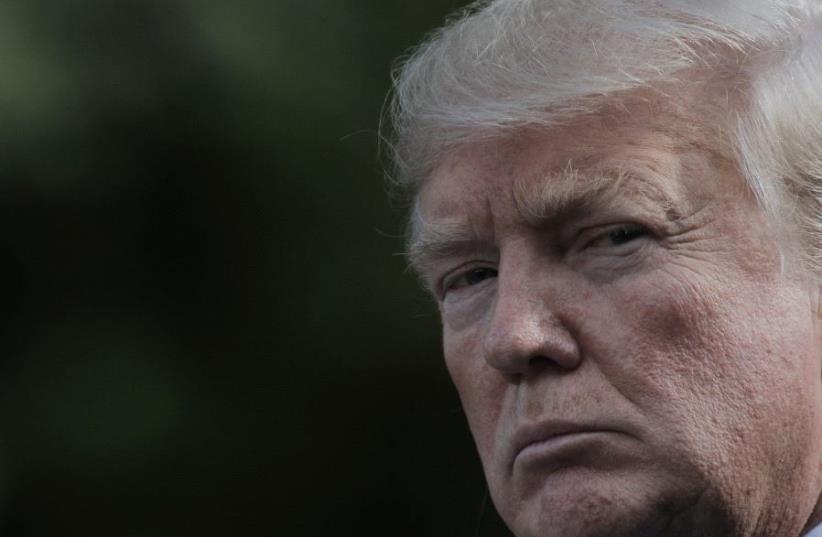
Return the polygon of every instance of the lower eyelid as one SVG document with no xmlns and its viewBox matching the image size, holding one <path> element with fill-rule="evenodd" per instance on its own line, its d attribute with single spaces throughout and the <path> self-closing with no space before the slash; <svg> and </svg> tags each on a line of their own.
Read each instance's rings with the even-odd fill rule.
<svg viewBox="0 0 822 537">
<path fill-rule="evenodd" d="M 444 292 L 449 289 L 450 285 L 464 278 L 472 271 L 480 269 L 484 269 L 496 272 L 497 268 L 488 262 L 477 261 L 479 262 L 464 265 L 456 269 L 449 271 L 446 275 L 439 279 L 439 283 L 438 287 Z"/>
<path fill-rule="evenodd" d="M 482 295 L 495 282 L 496 278 L 489 278 L 474 285 L 466 286 L 447 292 L 442 295 L 441 302 L 445 305 L 449 300 L 457 303 L 461 303 Z"/>
<path fill-rule="evenodd" d="M 591 229 L 589 234 L 583 233 L 581 250 L 594 247 L 601 247 L 596 244 L 602 241 L 609 241 L 614 233 L 625 231 L 631 233 L 638 232 L 638 235 L 622 244 L 601 246 L 603 248 L 616 248 L 652 236 L 652 232 L 648 227 L 637 224 L 623 224 L 621 225 L 603 226 L 600 231 Z M 588 239 L 583 236 L 588 234 Z"/>
</svg>

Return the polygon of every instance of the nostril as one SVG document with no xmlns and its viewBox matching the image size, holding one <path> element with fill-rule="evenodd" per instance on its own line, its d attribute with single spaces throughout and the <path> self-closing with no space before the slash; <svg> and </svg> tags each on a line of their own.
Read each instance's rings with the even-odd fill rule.
<svg viewBox="0 0 822 537">
<path fill-rule="evenodd" d="M 549 370 L 555 370 L 560 369 L 560 365 L 554 360 L 548 357 L 544 356 L 536 356 L 529 359 L 528 364 L 530 370 L 534 372 L 539 372 Z"/>
<path fill-rule="evenodd" d="M 536 313 L 513 311 L 517 304 L 508 304 L 507 309 L 495 311 L 490 330 L 482 337 L 482 352 L 485 362 L 508 378 L 515 374 L 529 376 L 537 373 L 558 374 L 575 370 L 579 365 L 581 357 L 577 341 L 565 325 L 544 310 Z"/>
</svg>

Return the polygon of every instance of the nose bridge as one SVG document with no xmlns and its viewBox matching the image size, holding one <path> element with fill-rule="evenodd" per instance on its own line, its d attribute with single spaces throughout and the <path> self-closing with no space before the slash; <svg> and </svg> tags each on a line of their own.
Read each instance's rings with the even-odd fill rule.
<svg viewBox="0 0 822 537">
<path fill-rule="evenodd" d="M 579 364 L 580 353 L 577 342 L 569 328 L 567 313 L 574 285 L 572 276 L 560 267 L 553 267 L 544 259 L 531 255 L 521 255 L 500 267 L 496 301 L 485 335 L 484 349 L 486 362 L 506 375 L 526 375 L 543 370 L 548 366 L 560 370 L 574 370 Z"/>
</svg>

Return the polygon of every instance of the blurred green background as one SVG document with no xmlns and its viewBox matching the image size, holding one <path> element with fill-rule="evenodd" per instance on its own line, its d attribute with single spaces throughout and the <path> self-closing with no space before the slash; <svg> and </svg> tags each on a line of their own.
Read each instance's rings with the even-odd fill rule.
<svg viewBox="0 0 822 537">
<path fill-rule="evenodd" d="M 377 130 L 392 61 L 465 2 L 446 0 L 239 0 L 66 0 L 0 2 L 0 244 L 2 248 L 0 499 L 3 536 L 120 536 L 301 535 L 475 536 L 485 487 L 459 403 L 441 362 L 437 313 L 400 258 L 403 207 L 390 207 L 377 154 Z M 486 509 L 480 535 L 502 534 Z"/>
</svg>

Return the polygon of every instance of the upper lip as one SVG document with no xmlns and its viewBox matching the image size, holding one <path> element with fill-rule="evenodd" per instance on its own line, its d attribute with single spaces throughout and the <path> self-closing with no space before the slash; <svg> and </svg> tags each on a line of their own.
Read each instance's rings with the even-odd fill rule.
<svg viewBox="0 0 822 537">
<path fill-rule="evenodd" d="M 596 432 L 616 432 L 615 428 L 593 423 L 584 423 L 572 421 L 558 420 L 547 420 L 534 424 L 530 424 L 522 426 L 516 429 L 512 439 L 513 455 L 512 460 L 516 459 L 519 454 L 530 445 L 546 441 L 552 438 L 575 433 Z"/>
</svg>

